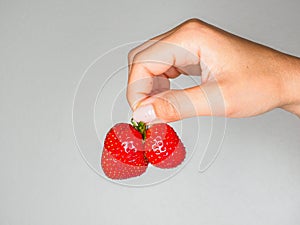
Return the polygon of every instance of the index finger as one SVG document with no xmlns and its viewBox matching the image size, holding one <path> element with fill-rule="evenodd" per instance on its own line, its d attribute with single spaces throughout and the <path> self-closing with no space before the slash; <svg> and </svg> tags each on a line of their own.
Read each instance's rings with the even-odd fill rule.
<svg viewBox="0 0 300 225">
<path fill-rule="evenodd" d="M 131 68 L 129 72 L 128 84 L 127 91 L 127 98 L 130 105 L 132 109 L 136 109 L 139 104 L 144 100 L 148 98 L 153 88 L 153 82 L 154 77 L 161 75 L 168 78 L 177 77 L 180 73 L 180 67 L 184 67 L 193 64 L 198 64 L 200 63 L 198 51 L 197 50 L 195 54 L 190 50 L 177 44 L 178 40 L 171 35 L 164 38 L 136 54 L 133 60 Z"/>
</svg>

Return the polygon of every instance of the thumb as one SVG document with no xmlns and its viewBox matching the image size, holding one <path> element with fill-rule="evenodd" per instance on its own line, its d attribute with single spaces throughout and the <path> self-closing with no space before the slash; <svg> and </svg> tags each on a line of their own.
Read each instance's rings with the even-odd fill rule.
<svg viewBox="0 0 300 225">
<path fill-rule="evenodd" d="M 186 118 L 197 116 L 220 115 L 225 115 L 225 105 L 223 100 L 222 93 L 219 87 L 215 81 L 210 83 L 206 83 L 202 85 L 186 89 L 180 90 L 169 90 L 150 97 L 144 100 L 140 103 L 138 108 L 133 112 L 133 118 L 137 121 L 142 121 L 148 123 L 167 122 L 171 122 L 179 120 Z"/>
</svg>

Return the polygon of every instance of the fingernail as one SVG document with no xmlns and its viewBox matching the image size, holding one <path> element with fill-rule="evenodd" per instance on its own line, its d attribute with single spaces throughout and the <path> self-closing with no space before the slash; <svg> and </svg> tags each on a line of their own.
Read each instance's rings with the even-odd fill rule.
<svg viewBox="0 0 300 225">
<path fill-rule="evenodd" d="M 150 103 L 149 105 L 146 105 L 138 107 L 133 113 L 133 116 L 134 120 L 139 121 L 137 122 L 142 121 L 146 123 L 148 123 L 154 121 L 156 119 L 156 115 L 153 107 Z"/>
</svg>

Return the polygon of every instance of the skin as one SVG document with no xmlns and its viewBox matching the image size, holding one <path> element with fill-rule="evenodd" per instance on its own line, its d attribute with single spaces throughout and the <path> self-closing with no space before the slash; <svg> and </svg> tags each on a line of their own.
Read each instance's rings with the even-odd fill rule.
<svg viewBox="0 0 300 225">
<path fill-rule="evenodd" d="M 133 116 L 137 121 L 142 120 L 150 123 L 159 121 L 169 122 L 195 116 L 207 116 L 212 115 L 230 117 L 248 117 L 261 114 L 276 108 L 282 108 L 300 117 L 300 59 L 250 41 L 234 35 L 197 19 L 191 19 L 181 24 L 177 27 L 144 43 L 131 51 L 128 56 L 129 64 L 129 72 L 127 92 L 127 99 L 134 112 Z M 171 90 L 169 80 L 177 77 L 183 74 L 201 76 L 201 85 L 179 90 Z M 148 117 L 143 115 L 149 113 Z"/>
</svg>

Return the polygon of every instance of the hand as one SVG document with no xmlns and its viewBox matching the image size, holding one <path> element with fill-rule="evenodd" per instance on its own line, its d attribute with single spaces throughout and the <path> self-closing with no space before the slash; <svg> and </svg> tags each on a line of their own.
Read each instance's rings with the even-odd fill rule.
<svg viewBox="0 0 300 225">
<path fill-rule="evenodd" d="M 275 108 L 280 107 L 300 116 L 300 58 L 293 57 L 245 39 L 236 36 L 196 19 L 191 19 L 164 34 L 158 36 L 132 50 L 129 54 L 129 75 L 127 93 L 127 99 L 134 112 L 133 116 L 135 120 L 153 123 L 158 121 L 169 122 L 195 116 L 204 116 L 211 115 L 231 117 L 247 117 L 256 115 L 266 112 Z M 175 78 L 181 75 L 201 75 L 201 84 L 182 90 L 170 90 L 170 79 Z"/>
</svg>

